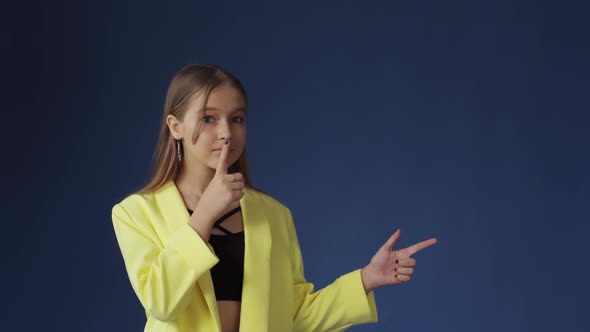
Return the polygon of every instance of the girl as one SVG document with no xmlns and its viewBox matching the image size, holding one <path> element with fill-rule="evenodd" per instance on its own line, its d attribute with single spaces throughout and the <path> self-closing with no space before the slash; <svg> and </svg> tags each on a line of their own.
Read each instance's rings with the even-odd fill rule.
<svg viewBox="0 0 590 332">
<path fill-rule="evenodd" d="M 305 279 L 301 253 L 290 209 L 249 182 L 246 144 L 247 95 L 240 81 L 228 71 L 213 65 L 190 65 L 181 70 L 173 79 L 168 89 L 160 134 L 154 160 L 152 179 L 144 188 L 115 204 L 112 210 L 113 225 L 131 284 L 145 311 L 147 320 L 144 331 L 175 332 L 193 331 L 246 332 L 275 331 L 342 331 L 353 325 L 378 321 L 373 290 L 379 287 L 410 281 L 416 261 L 409 256 L 437 242 L 434 238 L 394 252 L 393 247 L 401 234 L 398 229 L 373 257 L 368 265 L 340 277 L 323 289 L 314 292 L 314 286 Z"/>
</svg>

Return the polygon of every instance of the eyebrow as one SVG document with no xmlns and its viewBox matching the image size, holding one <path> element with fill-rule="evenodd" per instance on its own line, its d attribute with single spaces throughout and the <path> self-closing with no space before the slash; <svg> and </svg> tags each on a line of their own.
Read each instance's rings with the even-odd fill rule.
<svg viewBox="0 0 590 332">
<path fill-rule="evenodd" d="M 240 108 L 236 108 L 231 111 L 232 113 L 235 112 L 242 112 L 247 113 L 247 108 L 243 107 L 238 107 Z M 207 107 L 206 106 L 205 111 L 217 111 L 220 109 L 213 107 Z"/>
</svg>

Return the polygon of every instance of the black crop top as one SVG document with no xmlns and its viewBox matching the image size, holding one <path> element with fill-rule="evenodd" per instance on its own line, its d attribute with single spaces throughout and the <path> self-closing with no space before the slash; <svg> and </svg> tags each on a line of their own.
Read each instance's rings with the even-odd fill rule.
<svg viewBox="0 0 590 332">
<path fill-rule="evenodd" d="M 228 235 L 222 235 L 210 234 L 209 242 L 213 248 L 215 253 L 220 260 L 211 270 L 211 275 L 217 300 L 224 300 L 241 301 L 241 297 L 243 281 L 244 259 L 245 246 L 244 245 L 244 231 L 233 233 L 230 232 L 219 224 L 232 215 L 241 210 L 240 206 L 230 211 L 216 221 L 213 227 L 221 230 Z M 189 208 L 189 214 L 194 213 Z"/>
</svg>

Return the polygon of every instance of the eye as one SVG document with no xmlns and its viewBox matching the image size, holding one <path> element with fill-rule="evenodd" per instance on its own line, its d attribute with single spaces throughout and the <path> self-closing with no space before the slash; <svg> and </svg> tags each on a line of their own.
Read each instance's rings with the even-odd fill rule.
<svg viewBox="0 0 590 332">
<path fill-rule="evenodd" d="M 211 116 L 205 116 L 204 118 L 203 116 L 203 120 L 205 123 L 209 123 L 212 122 L 208 120 L 215 119 Z"/>
<path fill-rule="evenodd" d="M 234 122 L 239 123 L 243 123 L 245 122 L 245 118 L 243 117 L 238 117 L 240 116 L 236 117 L 233 118 Z"/>
</svg>

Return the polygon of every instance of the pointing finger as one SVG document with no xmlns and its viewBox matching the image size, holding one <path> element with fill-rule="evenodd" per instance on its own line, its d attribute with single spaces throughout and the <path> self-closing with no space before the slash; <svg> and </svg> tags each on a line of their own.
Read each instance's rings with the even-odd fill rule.
<svg viewBox="0 0 590 332">
<path fill-rule="evenodd" d="M 414 254 L 419 251 L 431 246 L 437 243 L 437 239 L 435 238 L 431 238 L 431 239 L 415 244 L 407 248 L 408 251 L 410 256 Z"/>
</svg>

